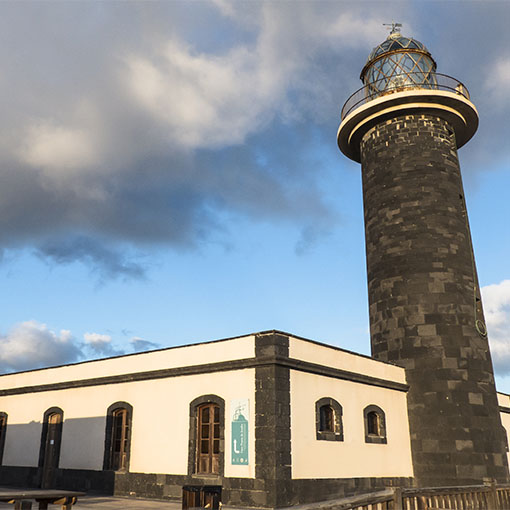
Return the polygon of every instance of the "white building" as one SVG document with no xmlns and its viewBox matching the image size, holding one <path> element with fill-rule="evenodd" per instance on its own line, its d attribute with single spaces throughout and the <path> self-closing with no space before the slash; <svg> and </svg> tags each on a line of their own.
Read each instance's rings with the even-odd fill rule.
<svg viewBox="0 0 510 510">
<path fill-rule="evenodd" d="M 207 486 L 212 491 L 221 488 L 223 504 L 274 507 L 324 499 L 389 485 L 408 485 L 413 475 L 407 415 L 405 370 L 358 354 L 275 331 L 269 331 L 241 337 L 0 376 L 0 411 L 3 415 L 1 484 L 107 491 L 118 494 L 165 498 L 182 498 L 182 487 Z"/>
</svg>

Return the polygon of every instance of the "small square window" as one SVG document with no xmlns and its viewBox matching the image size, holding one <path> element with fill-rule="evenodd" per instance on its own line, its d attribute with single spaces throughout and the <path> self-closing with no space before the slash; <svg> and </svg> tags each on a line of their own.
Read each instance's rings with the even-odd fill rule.
<svg viewBox="0 0 510 510">
<path fill-rule="evenodd" d="M 364 410 L 365 443 L 387 444 L 385 415 L 384 411 L 379 407 L 375 405 L 369 405 Z"/>
<path fill-rule="evenodd" d="M 342 407 L 335 399 L 325 397 L 317 401 L 315 405 L 316 419 L 316 440 L 339 441 L 343 441 Z"/>
</svg>

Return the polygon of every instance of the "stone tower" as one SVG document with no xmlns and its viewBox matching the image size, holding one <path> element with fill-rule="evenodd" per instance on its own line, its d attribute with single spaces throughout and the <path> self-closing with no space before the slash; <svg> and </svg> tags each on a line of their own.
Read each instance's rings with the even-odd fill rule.
<svg viewBox="0 0 510 510">
<path fill-rule="evenodd" d="M 501 425 L 493 372 L 479 290 L 457 152 L 474 134 L 478 125 L 478 115 L 466 88 L 456 79 L 436 73 L 436 64 L 426 47 L 416 40 L 402 36 L 394 25 L 389 37 L 372 51 L 361 73 L 364 87 L 352 95 L 344 105 L 337 143 L 344 154 L 362 165 L 371 344 L 373 357 L 405 367 L 409 386 L 408 406 L 415 479 L 418 486 L 437 486 L 476 484 L 487 478 L 509 481 L 504 430 Z"/>
</svg>

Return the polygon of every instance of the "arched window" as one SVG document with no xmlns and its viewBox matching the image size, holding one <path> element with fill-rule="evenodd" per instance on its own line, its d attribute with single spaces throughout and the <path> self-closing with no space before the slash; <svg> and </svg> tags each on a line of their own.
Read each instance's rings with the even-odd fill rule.
<svg viewBox="0 0 510 510">
<path fill-rule="evenodd" d="M 375 405 L 369 405 L 364 410 L 365 441 L 365 442 L 370 443 L 387 444 L 385 415 L 384 411 L 379 407 Z"/>
<path fill-rule="evenodd" d="M 54 487 L 56 479 L 56 474 L 59 462 L 63 423 L 63 410 L 58 407 L 52 407 L 44 413 L 38 466 L 41 468 L 41 488 L 49 489 Z"/>
<path fill-rule="evenodd" d="M 319 432 L 334 432 L 334 427 L 335 421 L 333 408 L 329 405 L 324 405 L 320 407 L 320 421 Z"/>
<path fill-rule="evenodd" d="M 188 470 L 189 474 L 211 474 L 223 476 L 224 468 L 224 413 L 225 407 L 223 398 L 213 395 L 205 395 L 193 400 L 190 405 L 189 457 L 188 466 Z"/>
<path fill-rule="evenodd" d="M 342 407 L 337 401 L 331 398 L 325 397 L 317 401 L 315 405 L 316 417 L 316 440 L 343 441 Z"/>
<path fill-rule="evenodd" d="M 207 403 L 198 407 L 198 420 L 197 437 L 198 441 L 197 456 L 197 473 L 208 473 L 219 474 L 219 442 L 220 444 L 219 406 L 214 403 Z"/>
<path fill-rule="evenodd" d="M 105 452 L 103 466 L 103 470 L 124 471 L 128 471 L 129 467 L 132 415 L 132 406 L 125 402 L 117 402 L 109 407 L 107 411 L 107 415 L 105 437 Z"/>
<path fill-rule="evenodd" d="M 370 411 L 367 415 L 367 427 L 368 435 L 373 435 L 380 436 L 380 416 L 377 412 L 373 411 Z"/>
<path fill-rule="evenodd" d="M 0 412 L 0 465 L 2 464 L 5 441 L 7 426 L 7 414 L 3 412 Z"/>
</svg>

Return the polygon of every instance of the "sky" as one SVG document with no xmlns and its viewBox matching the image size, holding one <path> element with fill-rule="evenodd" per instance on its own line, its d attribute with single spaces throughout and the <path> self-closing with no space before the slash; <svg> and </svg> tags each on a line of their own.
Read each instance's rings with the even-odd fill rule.
<svg viewBox="0 0 510 510">
<path fill-rule="evenodd" d="M 383 23 L 401 22 L 403 34 L 424 42 L 438 64 L 438 70 L 465 83 L 480 114 L 479 132 L 459 153 L 498 389 L 510 394 L 510 241 L 508 233 L 510 175 L 508 118 L 510 113 L 510 1 L 270 1 L 4 1 L 0 3 L 0 330 L 0 372 L 10 372 L 277 329 L 365 354 L 370 353 L 360 166 L 341 155 L 335 142 L 342 104 L 362 85 L 358 76 L 370 51 L 389 34 Z"/>
</svg>

